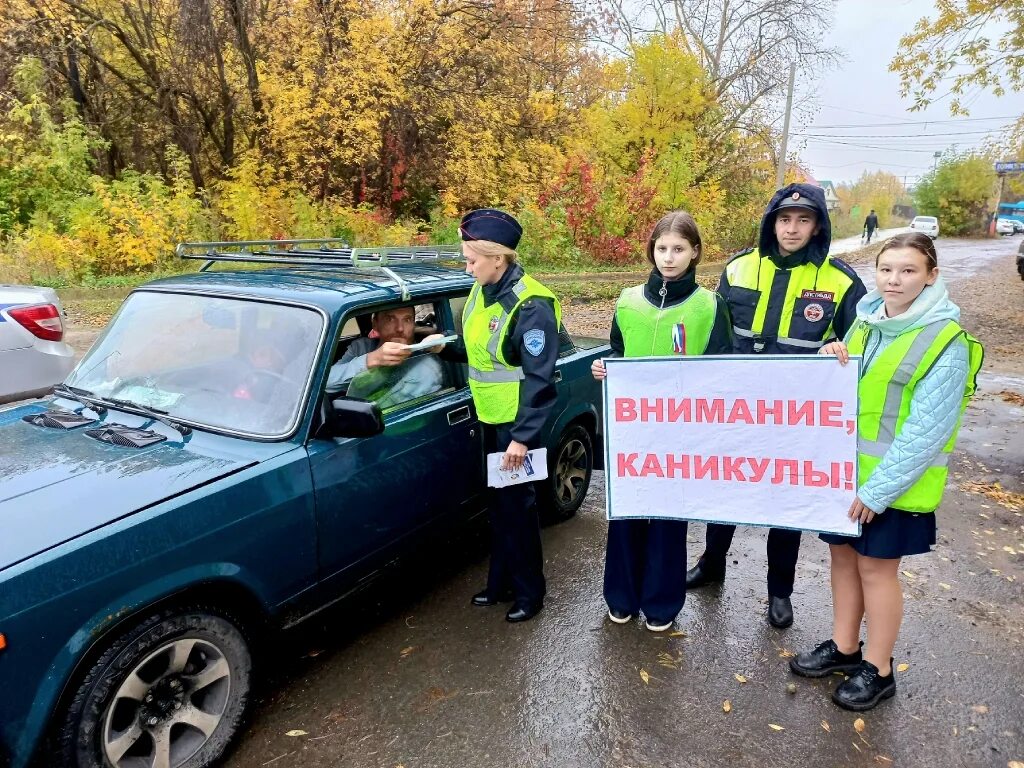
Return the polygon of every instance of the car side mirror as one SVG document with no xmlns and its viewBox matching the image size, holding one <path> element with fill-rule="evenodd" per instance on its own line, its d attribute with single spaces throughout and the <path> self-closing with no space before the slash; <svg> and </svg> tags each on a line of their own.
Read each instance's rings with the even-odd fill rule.
<svg viewBox="0 0 1024 768">
<path fill-rule="evenodd" d="M 385 426 L 379 406 L 373 402 L 354 398 L 340 397 L 329 402 L 327 424 L 329 434 L 333 437 L 369 437 L 379 434 L 384 431 Z"/>
</svg>

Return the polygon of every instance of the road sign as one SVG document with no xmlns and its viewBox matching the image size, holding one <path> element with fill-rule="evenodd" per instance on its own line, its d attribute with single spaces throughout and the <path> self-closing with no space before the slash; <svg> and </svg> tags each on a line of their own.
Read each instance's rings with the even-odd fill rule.
<svg viewBox="0 0 1024 768">
<path fill-rule="evenodd" d="M 1018 161 L 1006 161 L 1004 162 L 997 162 L 995 165 L 995 169 L 997 173 L 1009 173 L 1024 172 L 1024 162 Z"/>
</svg>

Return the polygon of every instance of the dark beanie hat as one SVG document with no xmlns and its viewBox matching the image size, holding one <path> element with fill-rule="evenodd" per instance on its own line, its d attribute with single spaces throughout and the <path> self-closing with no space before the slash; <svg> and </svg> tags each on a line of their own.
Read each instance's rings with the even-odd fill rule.
<svg viewBox="0 0 1024 768">
<path fill-rule="evenodd" d="M 518 244 L 522 235 L 522 228 L 515 218 L 503 211 L 496 209 L 484 208 L 471 211 L 464 215 L 460 223 L 459 231 L 463 241 L 470 241 L 481 240 L 495 242 L 514 250 Z"/>
</svg>

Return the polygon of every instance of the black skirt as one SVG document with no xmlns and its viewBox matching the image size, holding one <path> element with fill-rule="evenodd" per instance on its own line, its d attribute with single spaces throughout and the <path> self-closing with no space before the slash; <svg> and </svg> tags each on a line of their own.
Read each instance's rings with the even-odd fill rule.
<svg viewBox="0 0 1024 768">
<path fill-rule="evenodd" d="M 936 522 L 934 513 L 913 513 L 889 507 L 883 514 L 875 516 L 870 523 L 862 524 L 860 537 L 852 537 L 833 534 L 819 534 L 820 539 L 830 544 L 848 544 L 863 556 L 884 559 L 894 559 L 909 555 L 928 553 L 936 542 Z"/>
</svg>

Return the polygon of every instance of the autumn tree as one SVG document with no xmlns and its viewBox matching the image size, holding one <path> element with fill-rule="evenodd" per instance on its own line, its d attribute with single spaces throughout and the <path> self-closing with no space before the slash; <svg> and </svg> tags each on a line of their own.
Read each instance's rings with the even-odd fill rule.
<svg viewBox="0 0 1024 768">
<path fill-rule="evenodd" d="M 935 169 L 920 180 L 914 190 L 914 199 L 919 214 L 937 216 L 943 232 L 953 235 L 983 234 L 988 221 L 988 213 L 992 210 L 996 192 L 996 176 L 990 159 L 980 154 L 944 157 Z"/>
<path fill-rule="evenodd" d="M 953 114 L 968 115 L 968 109 L 962 98 L 971 89 L 986 89 L 998 96 L 1024 89 L 1024 0 L 939 0 L 935 18 L 921 18 L 913 30 L 901 38 L 898 52 L 890 64 L 890 70 L 900 75 L 902 94 L 913 98 L 913 109 L 922 109 L 937 99 L 950 97 L 950 109 Z"/>
</svg>

